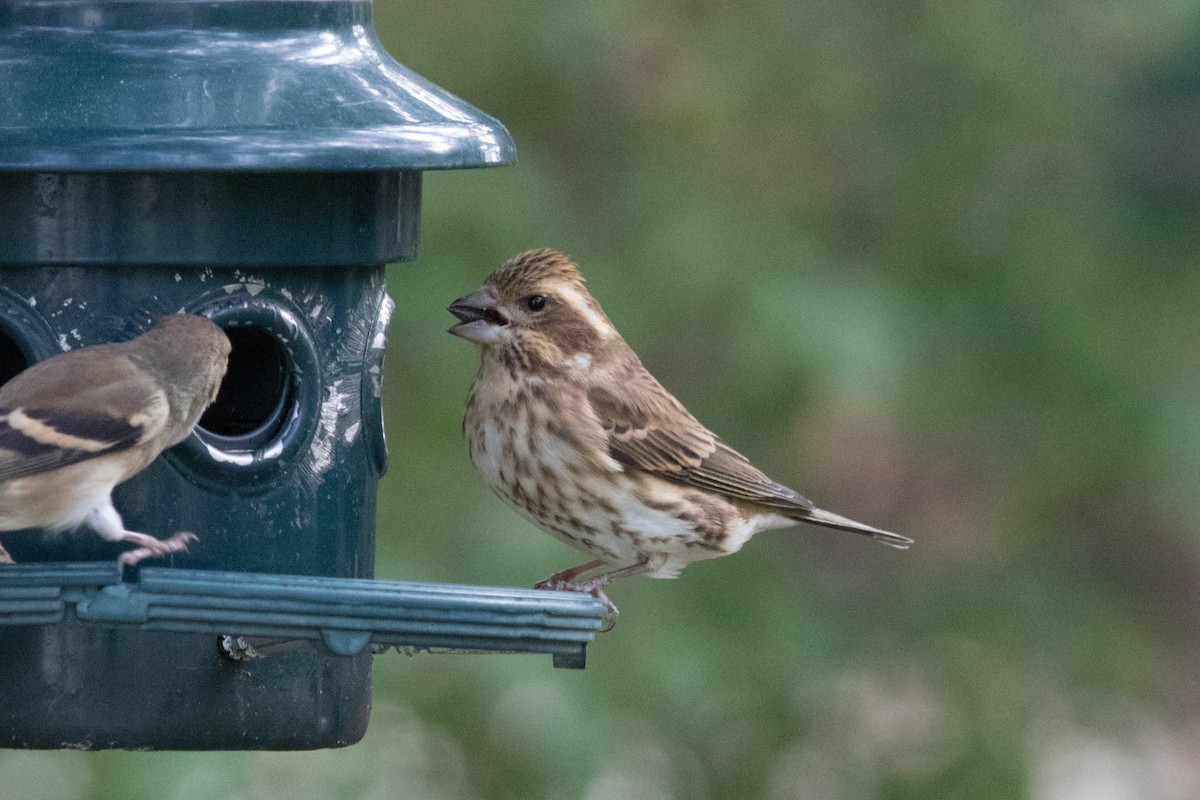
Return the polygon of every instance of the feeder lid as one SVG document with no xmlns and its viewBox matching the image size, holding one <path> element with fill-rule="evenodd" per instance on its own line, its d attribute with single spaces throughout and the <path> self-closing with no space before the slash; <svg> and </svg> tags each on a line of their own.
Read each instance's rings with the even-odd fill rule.
<svg viewBox="0 0 1200 800">
<path fill-rule="evenodd" d="M 516 160 L 514 141 L 500 122 L 395 62 L 381 46 L 371 25 L 371 0 L 6 0 L 0 10 L 0 170 L 76 171 L 205 170 L 228 171 L 337 171 L 463 168 L 504 164 Z"/>
</svg>

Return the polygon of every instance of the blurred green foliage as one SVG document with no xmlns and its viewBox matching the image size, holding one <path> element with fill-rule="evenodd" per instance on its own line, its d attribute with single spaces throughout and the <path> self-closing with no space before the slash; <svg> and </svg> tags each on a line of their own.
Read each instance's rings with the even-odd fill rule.
<svg viewBox="0 0 1200 800">
<path fill-rule="evenodd" d="M 0 753 L 7 797 L 153 798 L 995 798 L 1192 797 L 1200 781 L 1196 590 L 1200 579 L 1200 319 L 1199 227 L 1200 9 L 1195 3 L 851 2 L 493 2 L 376 0 L 379 35 L 401 62 L 505 121 L 519 146 L 520 164 L 499 170 L 427 174 L 420 259 L 389 272 L 397 308 L 388 349 L 386 413 L 393 466 L 381 486 L 378 575 L 391 578 L 525 586 L 580 559 L 494 499 L 471 471 L 458 423 L 478 354 L 442 331 L 452 322 L 444 307 L 510 255 L 533 246 L 560 246 L 579 261 L 594 293 L 649 367 L 705 422 L 770 473 L 831 509 L 914 536 L 918 545 L 903 554 L 851 537 L 808 529 L 762 535 L 733 558 L 694 565 L 676 582 L 632 580 L 613 588 L 623 622 L 591 647 L 586 672 L 552 671 L 548 657 L 378 657 L 374 717 L 365 742 L 344 751 L 298 754 Z"/>
</svg>

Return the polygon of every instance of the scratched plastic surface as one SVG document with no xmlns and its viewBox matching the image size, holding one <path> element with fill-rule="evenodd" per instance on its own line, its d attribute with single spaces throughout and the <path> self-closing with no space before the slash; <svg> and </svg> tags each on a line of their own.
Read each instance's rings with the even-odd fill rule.
<svg viewBox="0 0 1200 800">
<path fill-rule="evenodd" d="M 286 388 L 265 437 L 198 431 L 113 492 L 128 528 L 164 536 L 181 529 L 195 532 L 200 539 L 187 552 L 149 565 L 342 578 L 373 577 L 376 483 L 385 465 L 378 379 L 390 302 L 385 292 L 382 266 L 260 270 L 191 266 L 62 267 L 32 265 L 1 270 L 0 326 L 35 359 L 59 349 L 129 338 L 158 316 L 183 308 L 211 315 L 229 330 L 250 328 L 268 333 L 286 355 Z M 70 614 L 61 624 L 0 629 L 0 679 L 13 690 L 0 698 L 0 743 L 30 747 L 271 748 L 337 746 L 362 738 L 368 713 L 370 654 L 335 656 L 318 641 L 308 641 L 247 668 L 214 660 L 215 636 L 84 626 Z M 111 563 L 122 549 L 85 530 L 50 537 L 19 531 L 0 535 L 19 566 L 33 562 L 95 561 Z M 247 393 L 255 392 L 255 375 L 242 375 Z"/>
</svg>

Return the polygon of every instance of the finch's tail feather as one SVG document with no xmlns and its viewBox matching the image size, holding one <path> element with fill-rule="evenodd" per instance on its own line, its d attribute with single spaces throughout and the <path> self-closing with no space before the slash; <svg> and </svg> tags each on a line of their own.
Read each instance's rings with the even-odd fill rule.
<svg viewBox="0 0 1200 800">
<path fill-rule="evenodd" d="M 913 542 L 911 538 L 860 523 L 833 513 L 815 507 L 795 515 L 795 519 L 837 529 L 869 536 L 885 544 L 900 549 L 907 549 Z"/>
</svg>

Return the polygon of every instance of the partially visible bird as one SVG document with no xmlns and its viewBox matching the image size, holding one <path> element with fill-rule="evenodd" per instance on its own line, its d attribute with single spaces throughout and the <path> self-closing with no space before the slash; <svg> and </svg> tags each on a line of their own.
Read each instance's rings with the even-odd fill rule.
<svg viewBox="0 0 1200 800">
<path fill-rule="evenodd" d="M 36 528 L 62 532 L 86 524 L 106 540 L 132 543 L 135 547 L 119 556 L 118 563 L 129 566 L 147 558 L 186 550 L 194 534 L 182 531 L 165 540 L 127 530 L 110 497 L 114 487 L 148 466 L 166 448 L 185 440 L 216 395 L 227 366 L 231 345 L 223 331 L 210 320 L 199 316 L 172 314 L 132 341 L 84 347 L 57 355 L 29 367 L 0 388 L 0 531 Z M 11 556 L 0 545 L 0 562 L 11 563 Z"/>
<path fill-rule="evenodd" d="M 690 562 L 736 553 L 755 532 L 806 522 L 867 535 L 897 548 L 908 548 L 911 539 L 816 508 L 807 498 L 768 477 L 701 424 L 645 368 L 585 287 L 576 265 L 563 252 L 539 248 L 514 256 L 489 276 L 481 288 L 455 301 L 448 310 L 460 320 L 449 332 L 482 346 L 481 369 L 469 393 L 463 425 L 470 457 L 488 485 L 533 524 L 595 559 L 539 582 L 536 587 L 591 592 L 603 601 L 615 619 L 616 609 L 602 591 L 615 578 L 639 574 L 672 579 Z M 580 577 L 599 568 L 605 570 L 586 580 Z"/>
</svg>

